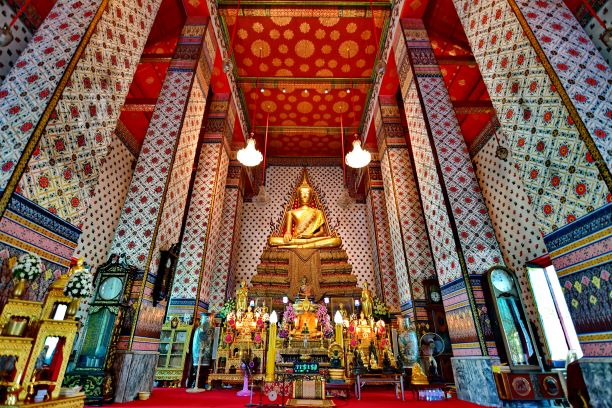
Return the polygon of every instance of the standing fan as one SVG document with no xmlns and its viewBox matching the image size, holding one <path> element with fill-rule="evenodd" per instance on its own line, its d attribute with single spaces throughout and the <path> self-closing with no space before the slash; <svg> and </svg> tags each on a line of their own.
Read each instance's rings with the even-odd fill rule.
<svg viewBox="0 0 612 408">
<path fill-rule="evenodd" d="M 425 373 L 431 376 L 437 377 L 439 376 L 438 365 L 435 359 L 435 357 L 441 354 L 445 349 L 445 343 L 443 339 L 438 333 L 428 332 L 421 336 L 419 343 L 421 360 L 423 364 Z"/>
</svg>

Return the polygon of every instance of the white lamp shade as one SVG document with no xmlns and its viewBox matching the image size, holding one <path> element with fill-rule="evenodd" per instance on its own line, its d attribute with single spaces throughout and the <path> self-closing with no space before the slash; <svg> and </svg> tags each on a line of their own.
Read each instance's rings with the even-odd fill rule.
<svg viewBox="0 0 612 408">
<path fill-rule="evenodd" d="M 370 163 L 371 159 L 371 154 L 366 150 L 362 149 L 360 140 L 356 139 L 353 143 L 353 150 L 347 154 L 345 158 L 345 162 L 349 167 L 356 168 L 361 168 L 366 166 Z"/>
<path fill-rule="evenodd" d="M 269 317 L 269 320 L 271 324 L 276 324 L 278 321 L 278 317 L 276 311 L 272 311 L 272 312 Z"/>
<path fill-rule="evenodd" d="M 237 152 L 237 158 L 239 162 L 245 166 L 250 167 L 256 166 L 262 162 L 263 158 L 262 153 L 255 148 L 255 139 L 251 138 L 248 138 L 246 146 Z"/>
<path fill-rule="evenodd" d="M 343 319 L 342 315 L 339 310 L 335 312 L 334 318 L 334 322 L 337 324 L 341 324 L 343 323 Z"/>
</svg>

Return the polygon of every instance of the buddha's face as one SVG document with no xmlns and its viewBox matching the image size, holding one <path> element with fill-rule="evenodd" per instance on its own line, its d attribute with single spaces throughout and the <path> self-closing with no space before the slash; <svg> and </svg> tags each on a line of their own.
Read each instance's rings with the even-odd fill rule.
<svg viewBox="0 0 612 408">
<path fill-rule="evenodd" d="M 308 187 L 304 187 L 299 189 L 299 196 L 300 204 L 302 205 L 306 205 L 310 202 L 312 193 L 311 189 Z"/>
</svg>

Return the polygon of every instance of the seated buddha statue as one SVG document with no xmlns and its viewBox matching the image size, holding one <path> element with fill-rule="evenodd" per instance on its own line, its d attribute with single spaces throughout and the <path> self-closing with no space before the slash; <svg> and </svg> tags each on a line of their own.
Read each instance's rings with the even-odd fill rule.
<svg viewBox="0 0 612 408">
<path fill-rule="evenodd" d="M 284 235 L 280 237 L 271 236 L 268 241 L 268 244 L 273 247 L 284 248 L 333 248 L 340 247 L 342 242 L 339 237 L 327 235 L 325 228 L 326 221 L 322 211 L 309 205 L 312 199 L 313 191 L 306 178 L 305 173 L 302 182 L 298 189 L 298 195 L 300 206 L 287 212 L 286 218 L 284 224 Z"/>
<path fill-rule="evenodd" d="M 315 312 L 315 306 L 308 298 L 304 298 L 303 300 L 296 304 L 296 308 L 297 316 L 295 322 L 295 328 L 290 332 L 294 338 L 318 338 L 322 334 L 318 328 L 318 323 Z"/>
</svg>

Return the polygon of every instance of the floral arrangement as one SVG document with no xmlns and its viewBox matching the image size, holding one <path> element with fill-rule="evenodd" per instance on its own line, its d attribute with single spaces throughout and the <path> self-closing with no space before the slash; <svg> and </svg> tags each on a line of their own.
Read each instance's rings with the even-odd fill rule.
<svg viewBox="0 0 612 408">
<path fill-rule="evenodd" d="M 294 323 L 297 317 L 297 315 L 291 303 L 287 304 L 287 305 L 283 314 L 283 323 L 289 325 Z"/>
<path fill-rule="evenodd" d="M 318 321 L 321 325 L 322 330 L 324 338 L 330 338 L 334 336 L 334 331 L 333 327 L 331 323 L 331 319 L 328 313 L 327 308 L 324 304 L 320 304 L 316 312 L 316 316 Z"/>
<path fill-rule="evenodd" d="M 288 338 L 289 334 L 289 329 L 286 324 L 283 323 L 280 328 L 278 332 L 278 337 L 284 339 Z"/>
<path fill-rule="evenodd" d="M 81 298 L 88 297 L 91 293 L 93 289 L 93 276 L 90 272 L 89 268 L 85 268 L 73 274 L 70 278 L 64 290 L 64 294 L 71 297 L 76 298 Z"/>
<path fill-rule="evenodd" d="M 21 256 L 13 268 L 13 277 L 20 280 L 23 279 L 28 281 L 32 281 L 36 279 L 41 274 L 42 270 L 40 258 L 36 254 L 27 253 Z"/>
<path fill-rule="evenodd" d="M 232 298 L 227 301 L 222 307 L 218 314 L 221 318 L 223 320 L 225 320 L 228 315 L 233 311 L 234 311 L 236 307 L 236 303 L 235 299 Z"/>
<path fill-rule="evenodd" d="M 381 300 L 377 297 L 374 300 L 373 314 L 376 319 L 384 319 L 386 320 L 390 318 L 390 315 L 388 306 Z"/>
</svg>

